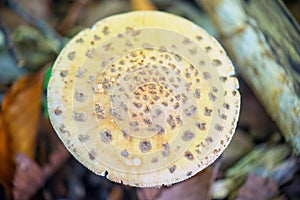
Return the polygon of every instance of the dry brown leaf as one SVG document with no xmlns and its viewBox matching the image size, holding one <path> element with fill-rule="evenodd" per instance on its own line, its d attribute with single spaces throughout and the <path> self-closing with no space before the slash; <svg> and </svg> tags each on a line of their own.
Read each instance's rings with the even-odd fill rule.
<svg viewBox="0 0 300 200">
<path fill-rule="evenodd" d="M 210 199 L 211 195 L 211 188 L 212 184 L 216 177 L 220 165 L 220 161 L 216 161 L 215 163 L 199 173 L 193 177 L 187 180 L 174 185 L 168 188 L 159 188 L 161 189 L 154 188 L 150 188 L 140 189 L 138 192 L 138 198 L 141 200 L 168 200 L 170 199 L 175 200 L 179 200 L 183 199 L 188 200 L 206 200 Z"/>
<path fill-rule="evenodd" d="M 12 150 L 11 154 L 11 158 L 14 159 L 17 153 L 21 152 L 27 155 L 28 157 L 33 158 L 35 153 L 36 142 L 36 138 L 39 120 L 41 109 L 41 98 L 43 89 L 43 80 L 44 74 L 41 72 L 36 74 L 30 75 L 23 77 L 17 81 L 10 89 L 7 93 L 3 101 L 2 108 L 3 112 L 3 119 L 7 132 L 9 136 L 9 145 Z"/>
<path fill-rule="evenodd" d="M 117 186 L 113 187 L 108 197 L 108 200 L 120 200 L 124 199 L 123 195 L 123 191 L 121 187 L 120 186 Z"/>
<path fill-rule="evenodd" d="M 23 200 L 30 199 L 43 184 L 44 180 L 43 172 L 40 166 L 34 161 L 29 158 L 25 155 L 21 153 L 20 153 L 16 155 L 16 169 L 15 176 L 13 182 L 13 195 L 15 200 Z"/>
<path fill-rule="evenodd" d="M 131 4 L 132 10 L 156 10 L 156 8 L 154 4 L 149 0 L 131 0 Z"/>
<path fill-rule="evenodd" d="M 239 194 L 237 199 L 235 200 L 249 200 L 253 199 L 258 200 L 264 200 L 273 199 L 276 195 L 278 192 L 278 187 L 276 183 L 274 181 L 265 179 L 261 177 L 254 174 L 249 174 L 246 181 L 239 191 Z"/>
<path fill-rule="evenodd" d="M 63 164 L 69 156 L 68 152 L 60 142 L 57 149 L 52 152 L 49 156 L 49 163 L 42 167 L 37 163 L 22 153 L 18 153 L 15 158 L 16 166 L 16 170 L 15 175 L 13 181 L 13 189 L 12 191 L 14 199 L 19 200 L 24 200 L 29 199 L 41 188 L 42 188 L 47 179 L 53 175 Z"/>
<path fill-rule="evenodd" d="M 8 191 L 9 191 L 11 187 L 11 181 L 13 177 L 14 167 L 11 157 L 11 153 L 8 142 L 8 137 L 4 124 L 2 117 L 3 118 L 2 114 L 0 112 L 0 164 L 0 183 L 3 184 L 7 192 Z"/>
</svg>

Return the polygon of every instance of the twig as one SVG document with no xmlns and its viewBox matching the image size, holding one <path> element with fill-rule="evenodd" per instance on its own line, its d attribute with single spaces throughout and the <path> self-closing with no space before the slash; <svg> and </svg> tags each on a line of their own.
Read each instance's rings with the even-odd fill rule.
<svg viewBox="0 0 300 200">
<path fill-rule="evenodd" d="M 59 25 L 57 29 L 59 33 L 64 34 L 65 34 L 67 29 L 71 27 L 78 19 L 81 13 L 81 12 L 85 6 L 86 6 L 89 1 L 90 0 L 77 0 L 77 1 L 73 3 L 71 7 L 69 9 L 65 17 L 61 23 Z"/>
<path fill-rule="evenodd" d="M 43 33 L 56 44 L 58 50 L 62 48 L 64 44 L 63 41 L 62 37 L 45 21 L 37 17 L 23 8 L 17 3 L 13 0 L 4 0 L 7 6 L 13 10 L 26 21 L 34 26 L 38 29 Z"/>
</svg>

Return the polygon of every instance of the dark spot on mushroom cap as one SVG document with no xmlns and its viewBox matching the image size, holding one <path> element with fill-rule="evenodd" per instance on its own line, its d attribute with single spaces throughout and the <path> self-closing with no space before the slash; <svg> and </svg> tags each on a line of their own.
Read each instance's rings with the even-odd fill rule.
<svg viewBox="0 0 300 200">
<path fill-rule="evenodd" d="M 74 120 L 80 122 L 86 121 L 87 117 L 86 112 L 80 112 L 74 111 L 73 114 Z"/>
<path fill-rule="evenodd" d="M 61 110 L 58 108 L 57 107 L 54 111 L 54 114 L 57 115 L 61 115 L 62 114 L 62 110 Z"/>
<path fill-rule="evenodd" d="M 200 88 L 196 88 L 194 93 L 194 97 L 198 99 L 201 97 L 201 92 Z"/>
<path fill-rule="evenodd" d="M 162 150 L 162 152 L 161 152 L 164 157 L 165 157 L 169 156 L 170 152 L 169 150 Z"/>
<path fill-rule="evenodd" d="M 197 48 L 192 48 L 194 49 L 189 49 L 188 51 L 190 55 L 195 55 L 197 52 Z"/>
<path fill-rule="evenodd" d="M 143 141 L 141 142 L 140 143 L 140 150 L 144 153 L 145 153 L 151 150 L 152 146 L 150 142 L 151 141 Z"/>
<path fill-rule="evenodd" d="M 223 131 L 223 129 L 224 127 L 219 124 L 216 124 L 215 127 L 216 130 L 219 131 Z"/>
<path fill-rule="evenodd" d="M 169 168 L 170 173 L 174 173 L 174 172 L 176 169 L 176 165 L 173 165 L 173 166 Z"/>
<path fill-rule="evenodd" d="M 222 63 L 219 59 L 215 59 L 212 61 L 212 65 L 216 67 L 218 67 L 222 65 Z"/>
<path fill-rule="evenodd" d="M 86 74 L 86 70 L 84 70 L 80 68 L 79 68 L 76 75 L 77 78 L 83 78 L 85 75 Z"/>
<path fill-rule="evenodd" d="M 101 37 L 96 34 L 94 36 L 94 40 L 96 40 L 96 41 L 101 39 Z"/>
<path fill-rule="evenodd" d="M 191 171 L 187 173 L 186 176 L 191 176 L 193 172 Z"/>
<path fill-rule="evenodd" d="M 193 160 L 194 158 L 193 154 L 189 151 L 186 151 L 185 153 L 185 157 L 189 160 Z"/>
<path fill-rule="evenodd" d="M 214 102 L 215 100 L 216 102 L 217 98 L 214 94 L 210 92 L 209 95 L 210 100 Z"/>
<path fill-rule="evenodd" d="M 75 91 L 75 92 L 74 96 L 77 101 L 80 102 L 84 102 L 86 99 L 86 97 L 82 91 Z"/>
<path fill-rule="evenodd" d="M 104 26 L 102 32 L 104 35 L 108 35 L 110 33 L 109 30 L 108 26 Z"/>
<path fill-rule="evenodd" d="M 65 77 L 68 75 L 68 70 L 63 70 L 60 72 L 60 76 L 64 78 Z"/>
<path fill-rule="evenodd" d="M 79 137 L 79 141 L 81 142 L 85 142 L 89 140 L 90 138 L 90 136 L 88 135 L 84 135 L 80 134 Z"/>
<path fill-rule="evenodd" d="M 121 150 L 121 154 L 122 156 L 127 158 L 129 154 L 127 150 L 123 150 L 122 152 Z"/>
<path fill-rule="evenodd" d="M 208 143 L 212 143 L 213 142 L 213 138 L 209 136 L 210 137 L 208 137 L 204 140 L 208 142 Z"/>
<path fill-rule="evenodd" d="M 208 46 L 204 48 L 206 49 L 205 50 L 207 53 L 213 49 L 209 46 Z"/>
<path fill-rule="evenodd" d="M 223 106 L 225 108 L 228 110 L 230 109 L 230 105 L 228 103 L 224 103 Z"/>
<path fill-rule="evenodd" d="M 208 107 L 205 107 L 204 110 L 204 115 L 207 116 L 211 116 L 212 111 L 213 110 L 208 108 Z"/>
<path fill-rule="evenodd" d="M 235 89 L 234 91 L 232 91 L 233 96 L 236 96 L 237 92 Z"/>
<path fill-rule="evenodd" d="M 59 126 L 59 130 L 62 132 L 60 133 L 69 133 L 69 132 L 66 128 L 64 124 L 62 124 Z"/>
<path fill-rule="evenodd" d="M 188 116 L 189 117 L 193 115 L 197 112 L 197 107 L 193 105 L 190 105 L 188 108 L 184 109 L 184 114 Z"/>
<path fill-rule="evenodd" d="M 94 55 L 95 50 L 96 49 L 92 48 L 87 50 L 85 55 L 89 58 L 93 58 L 93 53 Z"/>
<path fill-rule="evenodd" d="M 206 123 L 196 122 L 196 124 L 197 128 L 198 128 L 202 131 L 206 129 Z"/>
<path fill-rule="evenodd" d="M 191 42 L 192 41 L 188 38 L 184 38 L 183 42 L 182 43 L 186 45 L 186 44 L 190 44 Z"/>
<path fill-rule="evenodd" d="M 165 133 L 165 131 L 164 127 L 160 125 L 156 125 L 157 133 L 157 134 L 161 134 Z"/>
<path fill-rule="evenodd" d="M 182 136 L 182 140 L 186 141 L 190 141 L 191 140 L 195 137 L 195 133 L 193 131 L 189 130 L 188 130 L 184 132 Z"/>
<path fill-rule="evenodd" d="M 210 73 L 208 72 L 203 72 L 203 76 L 205 80 L 209 80 L 211 77 Z"/>
<path fill-rule="evenodd" d="M 153 158 L 151 161 L 151 163 L 157 163 L 158 162 L 158 158 Z"/>
<path fill-rule="evenodd" d="M 196 39 L 199 41 L 201 41 L 203 39 L 202 36 L 198 35 L 197 37 L 196 35 Z"/>
<path fill-rule="evenodd" d="M 85 41 L 81 38 L 80 38 L 76 40 L 76 43 L 83 43 Z"/>
<path fill-rule="evenodd" d="M 95 158 L 95 154 L 96 154 L 95 150 L 93 150 L 89 153 L 88 153 L 90 160 L 94 160 Z"/>
<path fill-rule="evenodd" d="M 68 59 L 72 61 L 75 57 L 76 52 L 74 51 L 70 52 L 68 54 Z"/>
<path fill-rule="evenodd" d="M 106 144 L 111 142 L 113 139 L 112 135 L 110 130 L 104 130 L 106 131 L 102 131 L 101 134 L 101 139 L 105 144 L 106 142 Z"/>
</svg>

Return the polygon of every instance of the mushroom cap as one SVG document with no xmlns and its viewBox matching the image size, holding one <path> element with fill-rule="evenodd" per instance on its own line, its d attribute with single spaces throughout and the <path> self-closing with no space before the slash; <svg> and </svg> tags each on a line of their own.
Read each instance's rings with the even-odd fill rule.
<svg viewBox="0 0 300 200">
<path fill-rule="evenodd" d="M 74 37 L 61 52 L 54 65 L 48 88 L 48 104 L 50 120 L 57 134 L 72 155 L 94 173 L 105 176 L 112 181 L 138 187 L 151 187 L 171 184 L 182 181 L 194 175 L 208 166 L 216 160 L 228 145 L 234 133 L 240 109 L 240 96 L 238 90 L 238 82 L 234 76 L 234 69 L 224 50 L 216 40 L 200 27 L 187 20 L 177 16 L 157 11 L 135 11 L 106 18 L 96 23 L 92 28 L 83 30 Z"/>
</svg>

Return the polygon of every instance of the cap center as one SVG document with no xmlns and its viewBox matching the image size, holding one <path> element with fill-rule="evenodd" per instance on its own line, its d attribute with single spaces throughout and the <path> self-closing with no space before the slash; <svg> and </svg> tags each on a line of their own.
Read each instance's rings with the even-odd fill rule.
<svg viewBox="0 0 300 200">
<path fill-rule="evenodd" d="M 152 132 L 158 134 L 162 134 L 166 132 L 166 129 L 175 129 L 179 122 L 181 122 L 181 118 L 179 110 L 180 105 L 175 97 L 167 87 L 157 83 L 146 83 L 146 84 L 138 86 L 132 93 L 131 97 L 129 101 L 129 108 L 128 112 L 131 120 L 136 126 L 139 126 L 139 129 L 135 131 L 137 135 L 142 135 L 146 132 Z"/>
</svg>

